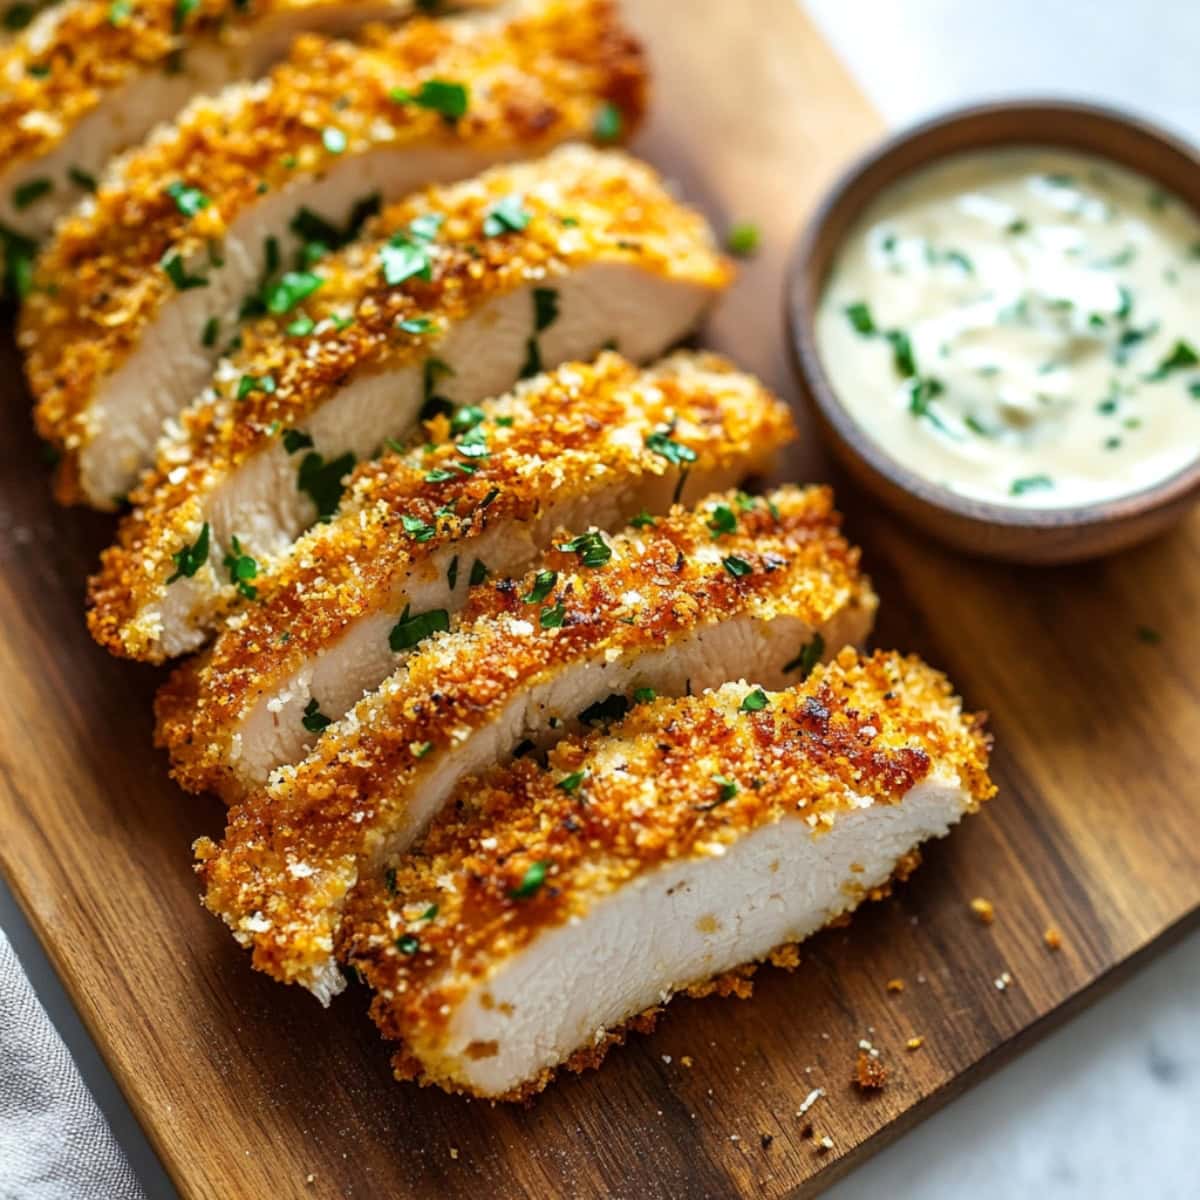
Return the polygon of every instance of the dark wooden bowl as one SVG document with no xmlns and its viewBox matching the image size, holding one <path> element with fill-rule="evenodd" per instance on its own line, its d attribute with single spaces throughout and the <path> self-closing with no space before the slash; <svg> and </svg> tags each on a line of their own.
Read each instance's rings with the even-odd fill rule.
<svg viewBox="0 0 1200 1200">
<path fill-rule="evenodd" d="M 957 111 L 888 139 L 852 166 L 832 188 L 800 239 L 789 268 L 786 301 L 791 346 L 802 387 L 822 433 L 847 471 L 874 495 L 924 531 L 960 549 L 983 556 L 1027 563 L 1062 563 L 1112 553 L 1164 531 L 1200 498 L 1200 460 L 1150 488 L 1119 499 L 1075 507 L 1029 509 L 967 498 L 936 485 L 905 467 L 876 444 L 844 408 L 824 369 L 815 340 L 815 315 L 832 263 L 848 231 L 880 191 L 906 175 L 943 157 L 993 146 L 1038 146 L 1074 150 L 1107 159 L 1141 173 L 1178 196 L 1200 215 L 1200 160 L 1195 149 L 1151 126 L 1104 108 L 1054 101 L 996 103 Z"/>
</svg>

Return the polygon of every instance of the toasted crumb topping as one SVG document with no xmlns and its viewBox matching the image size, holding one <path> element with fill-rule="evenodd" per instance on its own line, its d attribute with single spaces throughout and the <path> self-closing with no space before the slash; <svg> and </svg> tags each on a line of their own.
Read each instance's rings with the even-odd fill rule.
<svg viewBox="0 0 1200 1200">
<path fill-rule="evenodd" d="M 858 569 L 858 554 L 840 538 L 828 488 L 782 488 L 740 510 L 736 530 L 713 539 L 713 508 L 738 504 L 736 493 L 704 502 L 694 512 L 678 509 L 651 527 L 608 539 L 611 558 L 590 567 L 572 550 L 554 548 L 522 581 L 504 580 L 477 587 L 449 633 L 430 636 L 383 686 L 325 732 L 304 763 L 280 770 L 268 790 L 232 808 L 224 847 L 202 846 L 208 906 L 241 931 L 248 914 L 270 912 L 270 934 L 253 933 L 256 966 L 285 978 L 308 971 L 313 950 L 327 954 L 328 928 L 337 921 L 328 896 L 386 846 L 386 829 L 403 823 L 411 791 L 473 733 L 491 724 L 514 696 L 577 663 L 616 660 L 675 643 L 697 630 L 744 614 L 762 620 L 791 615 L 815 629 L 847 609 L 874 609 L 874 596 Z M 203 754 L 203 736 L 176 748 L 176 773 L 189 782 L 214 777 L 217 769 L 181 755 Z M 187 688 L 176 686 L 160 709 L 160 718 L 187 705 Z M 562 624 L 543 622 L 541 613 L 561 606 Z M 299 879 L 287 869 L 291 861 L 307 864 Z M 731 557 L 748 568 L 731 571 L 725 564 Z"/>
<path fill-rule="evenodd" d="M 992 902 L 982 897 L 975 897 L 970 902 L 970 908 L 975 917 L 981 924 L 990 925 L 994 923 L 995 917 L 995 911 Z"/>
<path fill-rule="evenodd" d="M 882 653 L 863 658 L 848 649 L 791 691 L 768 694 L 764 709 L 745 710 L 749 684 L 728 684 L 714 693 L 641 705 L 607 735 L 571 736 L 551 751 L 546 767 L 524 758 L 463 784 L 417 847 L 357 887 L 339 941 L 342 954 L 378 991 L 372 1012 L 385 1034 L 426 1055 L 476 982 L 506 958 L 517 954 L 544 930 L 584 917 L 598 900 L 668 862 L 714 856 L 757 827 L 800 814 L 813 825 L 813 838 L 862 804 L 892 805 L 929 774 L 958 778 L 976 804 L 994 792 L 986 773 L 988 743 L 976 718 L 963 715 L 946 679 L 914 658 Z M 869 1081 L 881 1079 L 882 1066 L 867 1045 Z M 737 791 L 726 797 L 720 781 L 737 781 Z"/>
<path fill-rule="evenodd" d="M 855 1086 L 864 1091 L 880 1091 L 885 1087 L 888 1077 L 888 1070 L 874 1051 L 860 1048 L 857 1055 L 853 1079 Z"/>
<path fill-rule="evenodd" d="M 1047 927 L 1043 934 L 1043 940 L 1046 947 L 1051 951 L 1057 951 L 1061 949 L 1063 944 L 1063 939 L 1060 930 L 1054 925 Z"/>
<path fill-rule="evenodd" d="M 180 289 L 207 286 L 207 276 L 223 258 L 223 240 L 232 223 L 263 198 L 373 149 L 471 148 L 483 155 L 536 154 L 570 138 L 593 135 L 598 114 L 612 107 L 624 132 L 635 128 L 643 110 L 645 81 L 641 52 L 618 22 L 612 0 L 554 0 L 483 37 L 478 23 L 414 20 L 395 30 L 374 29 L 354 43 L 309 36 L 298 39 L 290 58 L 264 81 L 195 101 L 178 121 L 125 158 L 84 206 L 61 224 L 37 262 L 34 287 L 22 309 L 20 335 L 42 435 L 72 453 L 89 439 L 88 408 L 99 384 L 136 348 L 145 329 Z M 536 227 L 521 238 L 480 236 L 484 215 L 497 196 L 484 188 L 445 201 L 439 191 L 390 211 L 375 228 L 384 241 L 419 214 L 444 212 L 447 227 L 438 240 L 438 275 L 426 288 L 386 297 L 375 243 L 315 267 L 325 281 L 309 302 L 243 336 L 248 350 L 240 374 L 266 375 L 286 349 L 297 359 L 315 352 L 284 331 L 300 314 L 332 322 L 313 342 L 321 362 L 281 381 L 279 420 L 310 391 L 364 360 L 382 360 L 393 342 L 411 355 L 425 339 L 396 336 L 395 322 L 413 315 L 448 318 L 503 265 L 511 278 L 531 278 L 595 249 L 589 235 L 562 226 L 574 197 L 569 179 L 557 195 L 542 185 Z M 413 95 L 425 79 L 462 80 L 471 95 L 466 113 L 454 122 L 428 107 L 394 99 L 396 88 Z M 628 241 L 627 261 L 638 261 L 637 233 L 652 237 L 663 214 L 665 196 L 642 218 L 637 180 L 612 198 L 629 204 L 621 236 L 604 242 Z M 694 233 L 696 217 L 660 246 L 654 260 L 668 263 Z M 199 194 L 195 203 L 180 203 L 179 186 Z M 355 315 L 354 332 L 336 328 L 347 315 Z M 197 354 L 205 331 L 195 330 Z"/>
</svg>

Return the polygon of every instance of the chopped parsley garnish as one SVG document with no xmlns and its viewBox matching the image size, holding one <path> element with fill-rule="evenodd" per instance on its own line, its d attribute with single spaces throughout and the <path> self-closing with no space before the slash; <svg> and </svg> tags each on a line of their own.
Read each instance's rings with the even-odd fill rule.
<svg viewBox="0 0 1200 1200">
<path fill-rule="evenodd" d="M 307 271 L 288 271 L 280 279 L 266 289 L 264 300 L 268 311 L 275 315 L 285 315 L 321 287 L 324 281 L 322 277 Z"/>
<path fill-rule="evenodd" d="M 416 93 L 400 87 L 393 88 L 389 94 L 390 99 L 399 104 L 411 104 L 437 113 L 452 123 L 462 118 L 468 112 L 469 94 L 465 85 L 440 79 L 424 80 Z"/>
<path fill-rule="evenodd" d="M 930 415 L 930 405 L 932 400 L 944 392 L 945 388 L 941 381 L 932 377 L 921 378 L 911 377 L 909 381 L 909 412 L 918 417 Z"/>
<path fill-rule="evenodd" d="M 1031 491 L 1053 488 L 1053 480 L 1045 474 L 1040 474 L 1016 479 L 1010 484 L 1009 493 L 1013 495 L 1022 495 Z"/>
<path fill-rule="evenodd" d="M 293 320 L 285 327 L 285 331 L 289 336 L 298 337 L 302 337 L 307 336 L 312 333 L 315 327 L 315 323 L 312 318 L 306 315 L 301 315 Z"/>
<path fill-rule="evenodd" d="M 769 706 L 769 702 L 765 692 L 762 688 L 756 688 L 745 696 L 740 706 L 740 710 L 746 712 L 754 712 L 761 711 Z"/>
<path fill-rule="evenodd" d="M 481 425 L 476 425 L 456 439 L 456 449 L 464 457 L 471 459 L 478 459 L 488 457 L 489 453 L 486 431 Z"/>
<path fill-rule="evenodd" d="M 425 757 L 432 752 L 434 745 L 432 741 L 426 741 L 412 750 L 415 758 L 420 759 Z"/>
<path fill-rule="evenodd" d="M 1014 236 L 1026 233 L 1030 229 L 1029 222 L 1023 218 L 1018 218 L 1011 221 L 1004 232 Z"/>
<path fill-rule="evenodd" d="M 332 724 L 332 719 L 320 712 L 318 701 L 314 697 L 307 703 L 302 719 L 302 724 L 305 730 L 312 733 L 319 733 Z"/>
<path fill-rule="evenodd" d="M 394 235 L 379 251 L 379 257 L 385 282 L 390 286 L 396 286 L 414 277 L 429 281 L 432 277 L 432 257 L 428 243 L 420 239 L 414 239 L 401 232 Z"/>
<path fill-rule="evenodd" d="M 527 339 L 526 350 L 526 357 L 518 377 L 521 380 L 529 379 L 541 373 L 543 369 L 543 364 L 539 344 L 536 337 L 531 337 Z"/>
<path fill-rule="evenodd" d="M 630 519 L 629 523 L 631 527 L 640 529 L 649 527 L 651 528 L 655 527 L 655 518 L 647 511 L 644 509 Z"/>
<path fill-rule="evenodd" d="M 658 697 L 655 689 L 648 687 L 640 687 L 633 690 L 633 701 L 638 704 L 652 702 Z"/>
<path fill-rule="evenodd" d="M 426 638 L 437 632 L 444 632 L 449 630 L 449 615 L 446 609 L 437 609 L 411 616 L 407 605 L 400 618 L 389 633 L 389 645 L 393 652 L 399 652 L 414 647 Z"/>
<path fill-rule="evenodd" d="M 454 592 L 456 586 L 458 577 L 459 561 L 458 555 L 455 555 L 448 566 L 446 576 L 449 589 Z"/>
<path fill-rule="evenodd" d="M 389 867 L 385 872 L 385 885 L 389 894 L 395 896 L 397 891 L 396 885 L 397 877 L 396 867 Z"/>
<path fill-rule="evenodd" d="M 436 533 L 436 526 L 430 524 L 419 518 L 413 517 L 407 514 L 401 514 L 401 520 L 402 528 L 413 540 L 421 543 L 430 541 Z"/>
<path fill-rule="evenodd" d="M 525 872 L 520 883 L 516 888 L 510 889 L 509 894 L 513 899 L 527 899 L 535 895 L 544 884 L 549 863 L 545 861 L 536 861 L 529 866 Z"/>
<path fill-rule="evenodd" d="M 824 640 L 821 634 L 816 633 L 810 642 L 804 646 L 796 657 L 784 665 L 783 670 L 785 675 L 799 669 L 801 680 L 808 677 L 814 667 L 822 658 L 825 648 Z"/>
<path fill-rule="evenodd" d="M 171 555 L 177 569 L 167 580 L 168 585 L 181 578 L 192 578 L 209 557 L 210 529 L 208 522 L 204 522 L 196 541 Z"/>
<path fill-rule="evenodd" d="M 476 559 L 472 566 L 468 582 L 470 587 L 477 586 L 483 583 L 486 579 L 488 575 L 488 569 L 485 563 L 481 559 Z"/>
<path fill-rule="evenodd" d="M 223 563 L 235 588 L 245 599 L 254 600 L 258 597 L 257 589 L 250 581 L 256 578 L 259 566 L 254 558 L 244 553 L 238 538 L 234 535 L 231 539 L 231 550 L 224 556 Z"/>
<path fill-rule="evenodd" d="M 302 449 L 311 448 L 314 444 L 311 436 L 305 432 L 294 428 L 289 428 L 283 432 L 282 439 L 283 446 L 289 455 Z"/>
<path fill-rule="evenodd" d="M 502 199 L 492 206 L 485 216 L 483 224 L 483 234 L 488 237 L 496 237 L 508 232 L 519 232 L 525 229 L 533 215 L 524 208 L 522 196 L 511 195 Z"/>
<path fill-rule="evenodd" d="M 108 20 L 111 25 L 118 28 L 126 24 L 132 13 L 133 8 L 132 0 L 112 0 L 108 10 Z"/>
<path fill-rule="evenodd" d="M 740 257 L 747 257 L 752 255 L 758 250 L 761 240 L 760 228 L 751 223 L 740 223 L 735 225 L 729 230 L 726 241 L 726 246 L 730 253 Z"/>
<path fill-rule="evenodd" d="M 737 519 L 731 508 L 727 504 L 719 503 L 713 507 L 707 526 L 715 540 L 723 535 L 735 532 L 737 528 Z"/>
<path fill-rule="evenodd" d="M 261 392 L 265 394 L 273 394 L 276 389 L 276 382 L 273 376 L 269 374 L 257 376 L 247 374 L 242 376 L 239 380 L 236 392 L 236 399 L 240 401 L 245 399 L 254 392 Z"/>
<path fill-rule="evenodd" d="M 565 606 L 560 600 L 556 605 L 543 608 L 540 614 L 539 621 L 543 629 L 559 628 L 564 624 L 565 616 Z"/>
<path fill-rule="evenodd" d="M 27 181 L 13 188 L 12 198 L 14 206 L 19 210 L 24 210 L 49 193 L 53 190 L 53 183 L 48 177 L 39 177 Z"/>
<path fill-rule="evenodd" d="M 659 455 L 674 465 L 680 465 L 694 463 L 697 458 L 696 451 L 690 447 L 674 440 L 665 432 L 657 431 L 647 435 L 645 442 L 647 449 Z"/>
<path fill-rule="evenodd" d="M 559 298 L 558 293 L 555 289 L 547 288 L 534 288 L 533 293 L 535 320 L 535 332 L 540 333 L 553 324 L 559 314 L 558 302 Z"/>
<path fill-rule="evenodd" d="M 439 910 L 437 903 L 430 903 L 418 918 L 423 921 L 431 921 L 436 918 Z"/>
<path fill-rule="evenodd" d="M 355 466 L 355 455 L 350 451 L 327 463 L 322 455 L 314 450 L 309 452 L 301 462 L 298 472 L 297 485 L 299 490 L 308 494 L 317 510 L 320 520 L 326 520 L 333 515 L 339 505 L 343 490 L 342 480 Z"/>
<path fill-rule="evenodd" d="M 483 409 L 474 405 L 466 405 L 456 410 L 450 420 L 450 428 L 453 435 L 457 436 L 472 430 L 484 420 L 486 415 Z M 498 419 L 497 424 L 501 423 Z"/>
<path fill-rule="evenodd" d="M 2 22 L 5 29 L 11 32 L 16 32 L 26 27 L 32 19 L 36 11 L 33 4 L 25 3 L 17 3 L 10 6 L 4 13 Z"/>
<path fill-rule="evenodd" d="M 713 777 L 713 782 L 717 784 L 719 791 L 719 795 L 721 802 L 726 802 L 732 799 L 737 795 L 739 788 L 737 782 L 724 776 L 718 775 Z"/>
<path fill-rule="evenodd" d="M 70 181 L 82 190 L 90 192 L 95 192 L 97 188 L 97 180 L 94 175 L 75 165 L 68 168 L 68 177 Z"/>
<path fill-rule="evenodd" d="M 186 185 L 181 181 L 175 181 L 167 187 L 166 194 L 173 199 L 179 212 L 190 218 L 208 207 L 211 203 L 209 198 L 202 190 Z"/>
<path fill-rule="evenodd" d="M 3 273 L 4 291 L 7 296 L 21 299 L 27 296 L 33 285 L 33 264 L 37 246 L 32 240 L 0 225 L 0 247 L 3 251 Z"/>
<path fill-rule="evenodd" d="M 916 364 L 909 336 L 902 330 L 889 330 L 884 335 L 891 344 L 893 353 L 893 362 L 896 370 L 902 377 L 909 377 L 917 374 Z"/>
<path fill-rule="evenodd" d="M 413 335 L 422 335 L 430 332 L 435 328 L 432 318 L 422 316 L 410 318 L 396 319 L 395 326 L 398 330 Z"/>
<path fill-rule="evenodd" d="M 740 578 L 752 573 L 753 568 L 750 563 L 737 556 L 729 555 L 722 559 L 722 564 L 727 572 L 734 578 Z"/>
<path fill-rule="evenodd" d="M 414 935 L 407 933 L 397 939 L 395 945 L 399 952 L 406 955 L 414 955 L 420 949 L 420 943 L 418 938 Z"/>
<path fill-rule="evenodd" d="M 346 134 L 336 127 L 326 127 L 322 133 L 322 141 L 325 148 L 330 154 L 339 155 L 344 152 L 347 146 Z"/>
<path fill-rule="evenodd" d="M 426 358 L 423 368 L 423 405 L 420 415 L 421 420 L 428 420 L 441 413 L 452 413 L 454 409 L 452 402 L 437 393 L 437 383 L 441 378 L 453 376 L 455 372 L 447 363 L 435 357 Z"/>
<path fill-rule="evenodd" d="M 588 772 L 584 769 L 580 769 L 566 776 L 557 783 L 556 787 L 568 794 L 575 793 L 584 781 Z"/>
<path fill-rule="evenodd" d="M 595 569 L 604 565 L 612 559 L 612 549 L 599 531 L 594 530 L 577 536 L 566 543 L 559 544 L 557 548 L 562 551 L 577 554 L 585 566 Z"/>
<path fill-rule="evenodd" d="M 856 302 L 845 306 L 844 312 L 854 330 L 861 335 L 868 336 L 875 334 L 877 329 L 869 307 L 865 302 Z"/>
<path fill-rule="evenodd" d="M 176 33 L 182 30 L 187 19 L 199 6 L 201 0 L 176 0 L 173 19 L 173 26 Z"/>
<path fill-rule="evenodd" d="M 1164 379 L 1173 371 L 1197 366 L 1200 362 L 1200 357 L 1189 343 L 1179 340 L 1175 344 L 1171 351 L 1160 363 L 1153 373 L 1146 377 L 1148 381 L 1158 381 Z"/>
<path fill-rule="evenodd" d="M 557 572 L 550 570 L 539 571 L 530 590 L 522 599 L 523 603 L 541 603 L 553 589 L 557 581 Z"/>
<path fill-rule="evenodd" d="M 621 111 L 611 102 L 605 102 L 598 111 L 593 126 L 593 135 L 599 143 L 612 143 L 617 141 L 623 136 L 624 122 Z"/>
<path fill-rule="evenodd" d="M 189 274 L 179 253 L 171 251 L 160 262 L 161 267 L 177 290 L 183 291 L 208 286 L 208 280 L 202 276 Z"/>
<path fill-rule="evenodd" d="M 218 339 L 220 325 L 219 318 L 215 316 L 211 316 L 206 321 L 202 331 L 201 341 L 203 346 L 207 348 L 212 348 L 216 343 Z"/>
</svg>

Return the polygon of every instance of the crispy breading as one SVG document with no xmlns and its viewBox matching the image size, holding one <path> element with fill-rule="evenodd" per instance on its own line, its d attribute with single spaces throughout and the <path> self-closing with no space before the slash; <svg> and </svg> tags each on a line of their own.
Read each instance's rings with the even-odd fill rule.
<svg viewBox="0 0 1200 1200">
<path fill-rule="evenodd" d="M 406 1078 L 421 1069 L 430 1080 L 456 1091 L 455 1078 L 439 1072 L 441 1040 L 463 998 L 547 930 L 585 919 L 596 904 L 641 876 L 674 862 L 718 856 L 747 834 L 783 819 L 808 819 L 814 839 L 823 836 L 843 814 L 861 810 L 863 798 L 880 807 L 895 804 L 932 772 L 959 779 L 975 807 L 995 792 L 987 773 L 989 743 L 979 718 L 964 716 L 946 678 L 915 659 L 880 653 L 864 659 L 847 650 L 793 690 L 765 695 L 762 707 L 746 711 L 747 684 L 728 684 L 713 694 L 641 704 L 608 737 L 570 736 L 551 751 L 546 767 L 526 757 L 462 784 L 416 848 L 360 883 L 346 911 L 339 952 L 378 992 L 371 1011 L 386 1037 L 403 1042 L 396 1068 Z M 723 800 L 714 779 L 739 782 L 735 793 Z M 532 1086 L 542 1087 L 552 1072 L 544 1072 Z"/>
<path fill-rule="evenodd" d="M 188 279 L 205 279 L 228 227 L 260 201 L 351 157 L 384 147 L 399 154 L 423 147 L 477 151 L 481 158 L 536 155 L 568 139 L 592 136 L 600 112 L 613 105 L 622 134 L 636 127 L 643 108 L 645 81 L 641 52 L 617 21 L 612 0 L 550 0 L 545 7 L 481 37 L 463 22 L 415 20 L 393 31 L 371 31 L 359 44 L 306 36 L 266 81 L 196 102 L 179 121 L 123 160 L 92 199 L 60 226 L 36 263 L 35 284 L 23 308 L 19 334 L 41 434 L 67 452 L 60 498 L 80 500 L 76 456 L 95 434 L 92 401 L 102 383 L 127 359 L 164 306 L 180 293 L 164 264 L 175 263 Z M 359 333 L 325 338 L 341 347 L 340 362 L 362 351 L 382 318 L 416 306 L 412 296 L 397 304 L 369 304 L 366 293 L 378 282 L 378 262 L 373 247 L 320 264 L 326 282 L 304 310 L 315 318 L 358 310 Z M 586 236 L 542 228 L 541 237 L 481 239 L 478 262 L 461 250 L 421 299 L 453 311 L 454 301 L 508 250 L 529 249 L 533 257 L 511 263 L 532 272 L 553 259 L 589 249 Z M 427 78 L 461 80 L 472 88 L 467 114 L 453 123 L 429 108 L 392 98 L 398 87 L 411 93 Z M 294 311 L 246 339 L 250 353 L 273 361 Z M 445 236 L 482 223 L 482 205 L 497 198 L 479 194 L 474 211 L 461 204 Z M 228 328 L 207 348 L 203 319 L 195 329 L 195 354 L 214 354 L 234 333 Z M 169 189 L 178 184 L 201 191 L 207 204 L 180 204 Z M 403 229 L 405 208 L 397 207 L 377 228 L 382 236 Z M 654 238 L 665 206 L 660 202 L 647 214 L 645 233 Z M 695 225 L 686 223 L 678 236 L 660 249 L 681 251 Z M 637 237 L 637 209 L 626 219 L 626 235 Z M 415 203 L 433 212 L 439 200 L 427 196 Z M 648 199 L 634 183 L 624 200 Z"/>
<path fill-rule="evenodd" d="M 484 418 L 467 433 L 469 444 L 451 436 L 445 417 L 433 423 L 435 441 L 369 465 L 357 473 L 341 515 L 302 538 L 274 575 L 255 578 L 261 597 L 222 631 L 210 652 L 183 665 L 157 699 L 158 741 L 171 752 L 175 776 L 187 790 L 212 789 L 233 800 L 246 785 L 246 771 L 232 757 L 246 715 L 279 694 L 296 692 L 298 708 L 310 697 L 293 681 L 315 658 L 332 650 L 350 627 L 375 613 L 399 617 L 411 583 L 449 569 L 444 603 L 454 608 L 467 601 L 485 533 L 499 531 L 512 543 L 522 538 L 530 557 L 556 533 L 547 513 L 569 510 L 610 514 L 618 524 L 637 514 L 648 498 L 660 513 L 686 484 L 733 480 L 769 466 L 774 454 L 795 432 L 787 408 L 752 379 L 712 354 L 678 354 L 643 372 L 610 352 L 591 365 L 571 364 L 519 387 L 513 395 L 483 407 Z M 654 438 L 671 428 L 669 454 L 689 454 L 685 473 Z M 355 679 L 354 697 L 383 676 Z"/>
<path fill-rule="evenodd" d="M 452 630 L 426 640 L 385 684 L 324 733 L 307 760 L 278 772 L 268 787 L 232 809 L 224 844 L 198 843 L 209 908 L 224 918 L 241 941 L 253 947 L 256 967 L 328 994 L 331 945 L 343 899 L 361 872 L 371 876 L 380 856 L 411 841 L 431 815 L 476 734 L 486 740 L 518 700 L 531 709 L 515 736 L 543 737 L 570 728 L 579 711 L 609 690 L 621 671 L 665 689 L 691 687 L 722 682 L 729 664 L 719 660 L 696 668 L 686 654 L 712 655 L 713 632 L 725 626 L 747 630 L 731 644 L 747 669 L 782 637 L 789 639 L 783 658 L 802 648 L 791 644 L 824 629 L 831 650 L 867 634 L 876 596 L 858 569 L 858 553 L 842 539 L 828 488 L 782 488 L 752 503 L 721 495 L 609 541 L 611 559 L 590 567 L 572 550 L 555 548 L 521 581 L 505 580 L 477 587 Z M 770 673 L 781 681 L 811 661 L 799 652 L 791 661 L 771 665 Z M 568 699 L 552 700 L 549 688 L 574 670 L 577 682 Z M 202 754 L 203 732 L 179 751 Z M 724 512 L 736 513 L 736 527 L 721 533 Z"/>
</svg>

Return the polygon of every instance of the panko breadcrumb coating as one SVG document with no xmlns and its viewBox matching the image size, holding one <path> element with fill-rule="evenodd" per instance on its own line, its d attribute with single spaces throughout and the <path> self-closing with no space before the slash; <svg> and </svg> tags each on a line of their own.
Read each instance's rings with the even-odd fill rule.
<svg viewBox="0 0 1200 1200">
<path fill-rule="evenodd" d="M 503 965 L 549 931 L 586 920 L 596 905 L 646 874 L 689 859 L 713 860 L 753 831 L 783 820 L 805 820 L 816 840 L 866 803 L 882 810 L 900 803 L 910 789 L 933 774 L 959 781 L 972 810 L 995 792 L 987 774 L 988 744 L 980 719 L 963 714 L 946 678 L 914 658 L 881 653 L 863 659 L 848 649 L 790 691 L 767 693 L 747 707 L 750 684 L 729 684 L 708 695 L 640 704 L 609 736 L 570 736 L 553 749 L 545 767 L 526 757 L 463 784 L 416 848 L 361 881 L 347 909 L 339 941 L 340 955 L 377 991 L 371 1012 L 386 1037 L 403 1043 L 394 1060 L 398 1076 L 464 1089 L 444 1043 L 459 1006 Z M 862 1087 L 879 1087 L 884 1079 L 879 1063 L 864 1050 L 855 1077 Z M 504 1099 L 521 1098 L 543 1087 L 554 1071 L 549 1067 Z M 679 989 L 704 980 L 677 980 Z"/>
<path fill-rule="evenodd" d="M 267 788 L 232 808 L 224 844 L 198 843 L 209 910 L 221 915 L 253 953 L 256 967 L 328 997 L 340 986 L 331 976 L 330 952 L 344 898 L 359 877 L 371 875 L 382 856 L 412 841 L 475 754 L 505 755 L 509 738 L 545 739 L 572 727 L 578 715 L 625 685 L 677 692 L 717 685 L 738 669 L 755 669 L 781 682 L 810 668 L 823 652 L 866 636 L 876 598 L 858 568 L 858 554 L 842 539 L 828 488 L 783 488 L 745 504 L 729 493 L 604 542 L 611 554 L 589 565 L 574 548 L 553 549 L 523 578 L 478 586 L 449 632 L 431 635 L 385 684 L 325 731 L 307 760 L 279 771 Z M 181 756 L 203 754 L 202 734 L 177 750 L 177 771 L 193 769 Z M 515 729 L 504 723 L 515 704 L 521 706 Z M 735 524 L 725 533 L 725 514 L 736 513 Z M 571 534 L 553 541 L 566 547 Z"/>
</svg>

